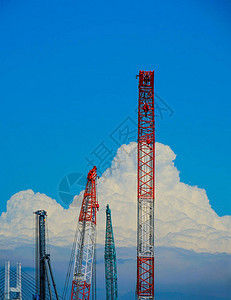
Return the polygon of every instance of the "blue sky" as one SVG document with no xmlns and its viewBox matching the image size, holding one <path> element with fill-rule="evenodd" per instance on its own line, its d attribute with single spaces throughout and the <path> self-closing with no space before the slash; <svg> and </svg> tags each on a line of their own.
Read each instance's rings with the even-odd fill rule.
<svg viewBox="0 0 231 300">
<path fill-rule="evenodd" d="M 113 153 L 119 146 L 110 139 L 110 134 L 125 120 L 136 120 L 137 91 L 138 81 L 134 78 L 140 69 L 155 69 L 155 91 L 175 113 L 171 116 L 165 111 L 163 118 L 156 118 L 156 141 L 169 145 L 177 155 L 176 164 L 181 173 L 182 181 L 206 189 L 212 207 L 220 216 L 231 214 L 230 155 L 230 135 L 231 131 L 230 110 L 231 25 L 230 18 L 231 4 L 225 1 L 147 1 L 143 4 L 139 1 L 117 1 L 113 3 L 107 1 L 83 2 L 70 0 L 60 1 L 1 1 L 0 8 L 0 83 L 1 115 L 0 119 L 1 149 L 1 196 L 0 211 L 6 211 L 6 201 L 16 192 L 30 188 L 37 192 L 42 192 L 58 200 L 58 186 L 64 176 L 73 172 L 87 173 L 90 167 L 86 160 L 103 140 Z"/>
</svg>

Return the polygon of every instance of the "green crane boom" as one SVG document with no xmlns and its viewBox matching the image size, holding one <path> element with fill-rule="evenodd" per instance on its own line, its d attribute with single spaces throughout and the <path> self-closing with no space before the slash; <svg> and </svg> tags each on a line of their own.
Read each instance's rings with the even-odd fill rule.
<svg viewBox="0 0 231 300">
<path fill-rule="evenodd" d="M 111 215 L 111 210 L 109 209 L 109 205 L 107 205 L 106 210 L 106 227 L 105 248 L 105 256 L 104 254 L 105 262 L 105 266 L 106 288 L 106 300 L 117 300 L 118 298 L 117 281 L 117 271 L 116 258 L 116 254 L 114 240 L 112 224 Z"/>
</svg>

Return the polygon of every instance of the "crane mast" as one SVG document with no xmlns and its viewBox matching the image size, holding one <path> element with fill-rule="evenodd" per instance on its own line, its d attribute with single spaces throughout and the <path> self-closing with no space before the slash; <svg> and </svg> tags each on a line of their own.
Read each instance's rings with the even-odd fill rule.
<svg viewBox="0 0 231 300">
<path fill-rule="evenodd" d="M 107 205 L 106 210 L 106 227 L 105 248 L 105 266 L 106 288 L 106 300 L 118 300 L 117 281 L 117 273 L 116 258 L 116 254 L 114 240 L 112 223 L 111 216 L 111 211 L 109 207 L 109 205 Z"/>
<path fill-rule="evenodd" d="M 46 241 L 46 228 L 47 212 L 44 210 L 39 210 L 34 212 L 36 219 L 35 218 L 36 228 L 36 240 L 35 238 L 36 245 L 35 249 L 36 259 L 36 284 L 35 288 L 37 294 L 33 295 L 33 299 L 47 300 L 46 288 L 48 287 L 49 295 L 50 299 L 52 300 L 52 293 L 50 279 L 51 276 L 51 279 L 55 293 L 56 299 L 59 300 L 59 298 L 53 273 L 51 265 L 50 256 L 47 252 Z M 50 273 L 50 277 L 49 276 Z"/>
<path fill-rule="evenodd" d="M 92 274 L 92 269 L 94 258 L 94 254 L 96 235 L 96 214 L 99 208 L 98 201 L 96 195 L 96 188 L 97 170 L 95 166 L 93 169 L 89 171 L 87 178 L 87 183 L 83 199 L 80 213 L 78 222 L 77 243 L 76 241 L 75 258 L 74 271 L 72 285 L 71 300 L 89 300 L 90 294 Z"/>
<path fill-rule="evenodd" d="M 137 234 L 137 287 L 136 291 L 138 300 L 154 299 L 154 206 L 155 190 L 154 186 L 155 180 L 155 135 L 154 112 L 154 71 L 139 71 L 139 97 L 138 120 L 138 184 L 137 199 L 138 203 Z"/>
</svg>

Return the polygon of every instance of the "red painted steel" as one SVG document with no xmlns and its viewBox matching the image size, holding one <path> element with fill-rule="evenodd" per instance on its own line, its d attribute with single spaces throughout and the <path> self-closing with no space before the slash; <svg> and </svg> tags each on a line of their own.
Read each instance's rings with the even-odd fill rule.
<svg viewBox="0 0 231 300">
<path fill-rule="evenodd" d="M 92 222 L 96 225 L 96 210 L 98 210 L 99 206 L 98 201 L 97 203 L 96 195 L 95 180 L 97 176 L 96 170 L 95 166 L 93 169 L 89 171 L 87 178 L 88 180 L 87 184 L 82 203 L 81 211 L 80 212 L 79 221 L 81 222 L 85 221 Z"/>
<path fill-rule="evenodd" d="M 89 247 L 84 244 L 85 236 L 85 228 L 91 226 L 95 232 L 96 224 L 96 213 L 99 209 L 98 201 L 96 195 L 96 188 L 97 168 L 95 167 L 89 171 L 87 178 L 87 183 L 82 203 L 79 219 L 79 225 L 78 225 L 80 233 L 80 245 L 76 246 L 80 248 L 79 253 L 83 253 L 83 247 Z M 90 296 L 91 283 L 91 271 L 92 267 L 93 257 L 88 261 L 90 261 L 90 265 L 84 267 L 85 272 L 89 272 L 90 268 L 90 273 L 86 274 L 83 274 L 87 280 L 81 279 L 77 279 L 74 273 L 74 279 L 73 277 L 72 285 L 71 300 L 89 300 Z M 82 258 L 84 254 L 77 256 L 77 261 L 75 261 L 75 269 L 77 264 L 79 267 L 82 271 Z M 93 252 L 91 250 L 87 256 L 93 256 Z M 94 245 L 90 245 L 91 249 L 94 249 Z M 89 238 L 93 240 L 93 236 Z M 95 242 L 91 241 L 93 243 Z"/>
<path fill-rule="evenodd" d="M 139 71 L 139 98 L 138 121 L 138 192 L 138 215 L 137 238 L 137 299 L 154 299 L 154 210 L 155 180 L 155 134 L 154 111 L 154 71 Z"/>
<path fill-rule="evenodd" d="M 71 299 L 84 300 L 89 300 L 90 296 L 90 291 L 91 285 L 86 283 L 85 281 L 81 284 L 78 285 L 76 281 L 73 280 L 72 284 L 72 288 Z"/>
</svg>

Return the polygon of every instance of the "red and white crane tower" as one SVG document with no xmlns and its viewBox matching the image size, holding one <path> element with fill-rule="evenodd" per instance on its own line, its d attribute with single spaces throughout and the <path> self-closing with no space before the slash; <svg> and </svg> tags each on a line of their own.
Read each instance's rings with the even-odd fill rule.
<svg viewBox="0 0 231 300">
<path fill-rule="evenodd" d="M 139 98 L 138 121 L 138 213 L 137 236 L 137 299 L 140 300 L 154 299 L 154 217 L 155 179 L 155 134 L 154 111 L 154 71 L 139 71 Z"/>
<path fill-rule="evenodd" d="M 96 188 L 97 170 L 95 166 L 93 169 L 89 171 L 87 178 L 87 184 L 82 203 L 82 205 L 78 222 L 78 228 L 76 245 L 75 256 L 74 272 L 72 284 L 71 300 L 89 300 L 91 287 L 92 271 L 94 259 L 94 255 L 96 236 L 96 214 L 99 208 L 98 201 L 96 195 Z"/>
</svg>

